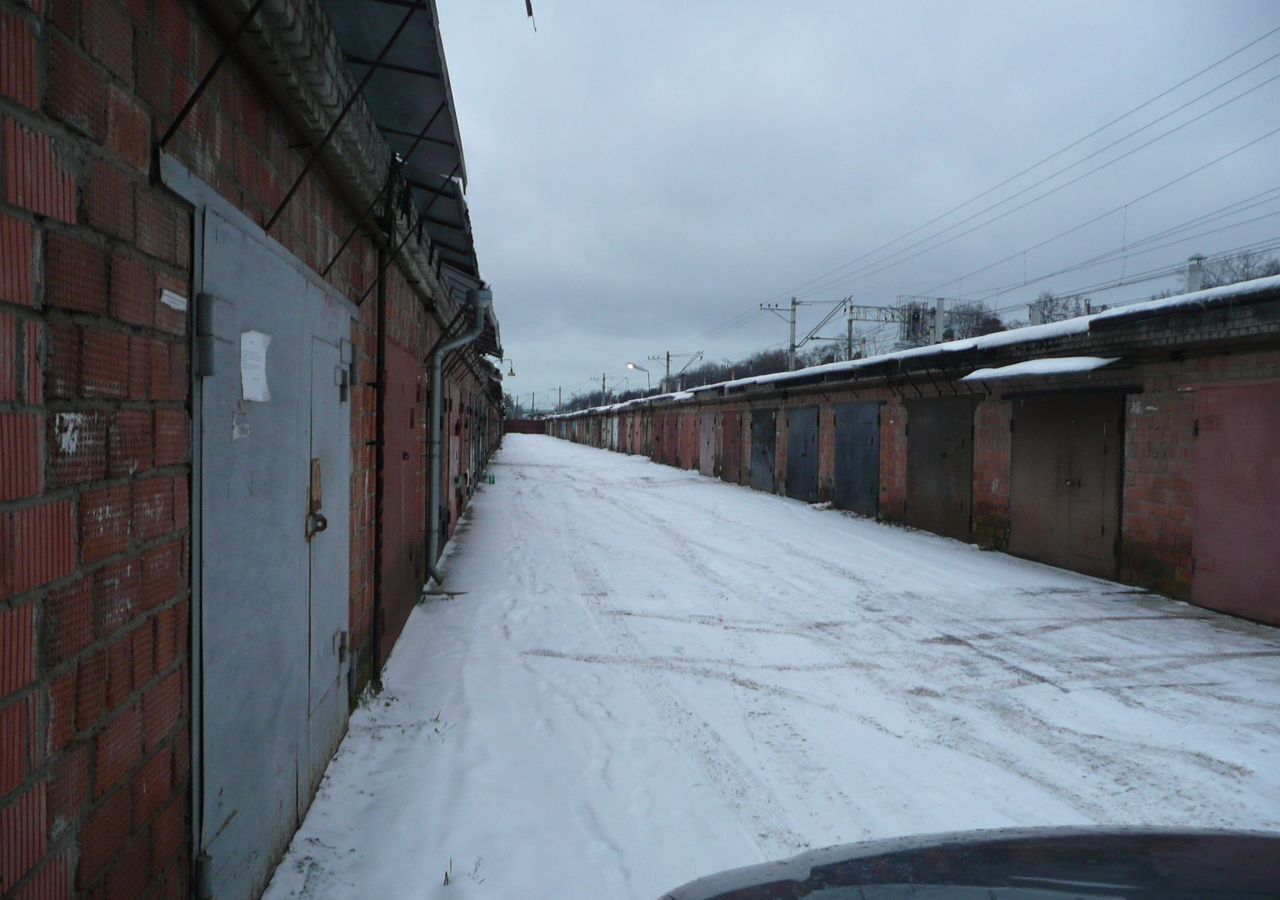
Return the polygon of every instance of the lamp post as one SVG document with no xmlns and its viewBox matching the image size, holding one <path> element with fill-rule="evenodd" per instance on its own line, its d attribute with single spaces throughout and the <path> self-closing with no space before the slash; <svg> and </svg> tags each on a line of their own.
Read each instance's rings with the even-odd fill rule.
<svg viewBox="0 0 1280 900">
<path fill-rule="evenodd" d="M 507 377 L 516 377 L 512 360 L 508 358 L 502 358 L 499 362 L 507 362 L 509 365 L 509 370 L 507 373 Z"/>
<path fill-rule="evenodd" d="M 649 373 L 649 370 L 643 367 L 639 366 L 633 362 L 628 362 L 626 365 L 628 369 L 641 371 L 645 372 L 648 384 L 648 391 L 651 392 L 652 388 L 651 381 L 651 377 Z"/>
</svg>

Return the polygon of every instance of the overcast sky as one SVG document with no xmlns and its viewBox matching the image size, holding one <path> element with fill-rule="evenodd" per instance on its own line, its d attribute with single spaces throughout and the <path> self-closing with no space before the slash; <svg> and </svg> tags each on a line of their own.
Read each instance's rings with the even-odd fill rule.
<svg viewBox="0 0 1280 900">
<path fill-rule="evenodd" d="M 1141 196 L 1280 127 L 1280 31 L 1032 171 L 882 251 L 871 252 L 1085 136 L 1280 25 L 1280 8 L 1273 0 L 1208 2 L 767 2 L 751 0 L 535 0 L 536 34 L 518 0 L 437 0 L 470 179 L 468 194 L 481 269 L 493 286 L 505 348 L 518 373 L 505 387 L 543 405 L 591 386 L 602 374 L 645 384 L 625 363 L 666 352 L 704 351 L 708 359 L 738 358 L 787 340 L 787 324 L 753 308 L 789 297 L 892 305 L 900 294 L 981 297 L 995 287 L 1010 288 L 989 301 L 1009 318 L 1027 318 L 1025 304 L 1043 290 L 1066 293 L 1177 263 L 1193 252 L 1217 253 L 1280 235 L 1280 133 L 1145 198 Z M 1274 187 L 1253 206 L 1147 244 L 1134 243 Z M 1144 297 L 1178 283 L 1168 278 L 1092 295 L 1102 303 Z M 963 233 L 1150 141 L 1151 145 L 969 234 Z M 1127 256 L 1018 287 L 1014 285 L 1124 247 Z M 820 306 L 801 309 L 801 333 L 821 317 Z M 1162 134 L 1247 91 L 1246 95 L 1163 138 Z M 1117 208 L 1098 221 L 1057 240 L 1056 235 Z M 1182 236 L 1192 239 L 1132 255 Z"/>
</svg>

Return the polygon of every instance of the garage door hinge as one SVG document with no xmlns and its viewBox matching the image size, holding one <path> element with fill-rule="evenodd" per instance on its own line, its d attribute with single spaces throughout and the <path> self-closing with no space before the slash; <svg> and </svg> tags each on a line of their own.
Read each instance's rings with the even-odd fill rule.
<svg viewBox="0 0 1280 900">
<path fill-rule="evenodd" d="M 196 377 L 208 377 L 215 374 L 213 309 L 215 305 L 214 298 L 211 294 L 201 292 L 196 295 L 195 324 L 195 337 L 193 371 Z"/>
</svg>

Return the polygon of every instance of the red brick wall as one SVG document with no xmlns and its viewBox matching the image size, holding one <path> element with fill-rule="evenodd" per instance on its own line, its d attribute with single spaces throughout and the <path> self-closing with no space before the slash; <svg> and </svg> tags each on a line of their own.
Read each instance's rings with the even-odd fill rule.
<svg viewBox="0 0 1280 900">
<path fill-rule="evenodd" d="M 176 0 L 0 0 L 0 896 L 15 888 L 50 897 L 74 890 L 132 897 L 155 885 L 164 895 L 186 895 L 189 865 L 190 380 L 187 315 L 159 302 L 163 289 L 191 297 L 191 209 L 155 181 L 151 148 L 220 50 L 220 40 L 195 3 Z M 303 139 L 233 56 L 166 149 L 248 216 L 263 225 L 305 162 Z M 356 658 L 367 652 L 372 604 L 375 303 L 370 295 L 353 330 L 359 376 L 352 393 L 351 630 Z M 321 168 L 316 166 L 270 234 L 317 271 L 325 267 L 355 219 Z M 388 338 L 424 359 L 438 332 L 418 297 L 391 267 Z M 376 253 L 367 239 L 358 235 L 326 277 L 343 294 L 358 300 L 374 281 Z M 477 381 L 464 369 L 452 380 L 478 393 Z"/>
<path fill-rule="evenodd" d="M 135 16 L 113 1 L 0 2 L 0 471 L 0 846 L 0 895 L 14 889 L 52 898 L 75 890 L 133 897 L 155 883 L 172 895 L 186 891 L 188 824 L 189 449 L 187 315 L 159 302 L 164 288 L 189 298 L 190 220 L 181 203 L 148 179 L 155 110 L 141 95 L 146 79 L 137 54 L 156 29 L 145 10 Z"/>
</svg>

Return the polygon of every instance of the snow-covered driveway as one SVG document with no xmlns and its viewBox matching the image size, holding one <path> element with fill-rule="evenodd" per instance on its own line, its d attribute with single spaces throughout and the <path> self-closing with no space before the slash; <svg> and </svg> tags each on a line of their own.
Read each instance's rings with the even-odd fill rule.
<svg viewBox="0 0 1280 900">
<path fill-rule="evenodd" d="M 509 435 L 447 563 L 453 601 L 433 600 L 415 611 L 386 672 L 386 691 L 352 716 L 351 729 L 267 896 L 466 898 L 652 898 L 692 877 L 812 847 L 875 837 L 991 826 L 1084 823 L 1280 827 L 1280 633 L 1117 585 L 741 488 L 629 457 L 541 437 Z"/>
</svg>

